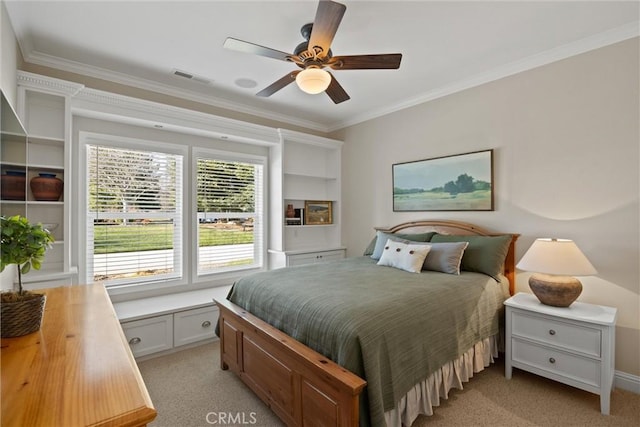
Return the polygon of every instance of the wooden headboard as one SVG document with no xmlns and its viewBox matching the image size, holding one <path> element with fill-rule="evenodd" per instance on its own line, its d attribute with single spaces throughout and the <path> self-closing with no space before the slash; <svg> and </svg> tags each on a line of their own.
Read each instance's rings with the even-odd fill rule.
<svg viewBox="0 0 640 427">
<path fill-rule="evenodd" d="M 472 224 L 464 222 L 445 220 L 424 220 L 422 221 L 414 221 L 402 223 L 389 228 L 376 227 L 376 231 L 382 231 L 388 233 L 395 233 L 399 232 L 411 234 L 416 233 L 423 233 L 433 231 L 440 234 L 457 235 L 469 235 L 492 236 L 510 234 L 512 238 L 505 261 L 504 268 L 504 275 L 509 279 L 509 292 L 512 296 L 515 292 L 515 243 L 520 234 L 506 233 L 500 233 L 492 232 Z"/>
</svg>

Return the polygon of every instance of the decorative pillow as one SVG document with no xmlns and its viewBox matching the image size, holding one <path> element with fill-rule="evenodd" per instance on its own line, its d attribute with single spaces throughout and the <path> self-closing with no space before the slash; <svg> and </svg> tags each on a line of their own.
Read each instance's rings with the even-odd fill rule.
<svg viewBox="0 0 640 427">
<path fill-rule="evenodd" d="M 388 266 L 414 273 L 420 273 L 425 259 L 429 251 L 430 247 L 424 244 L 408 244 L 390 239 L 388 239 L 384 248 L 380 259 L 377 264 L 383 266 Z"/>
<path fill-rule="evenodd" d="M 468 242 L 455 242 L 437 243 L 429 242 L 430 249 L 423 265 L 423 270 L 428 270 L 459 275 L 464 252 L 468 245 Z"/>
<path fill-rule="evenodd" d="M 408 242 L 429 242 L 432 237 L 437 233 L 433 232 L 421 233 L 416 234 L 394 233 L 396 234 L 381 232 L 383 231 L 377 231 L 376 236 L 375 246 L 371 256 L 372 259 L 379 260 L 382 254 L 382 252 L 388 239 L 391 239 L 395 241 Z"/>
<path fill-rule="evenodd" d="M 460 270 L 484 273 L 498 280 L 498 276 L 502 271 L 503 267 L 512 237 L 511 235 L 489 236 L 459 236 L 437 234 L 433 236 L 431 241 L 435 243 L 448 242 L 458 242 L 465 241 L 469 243 L 464 252 L 461 264 Z"/>
<path fill-rule="evenodd" d="M 364 256 L 371 256 L 373 253 L 374 252 L 377 239 L 377 236 L 374 236 L 373 238 L 365 249 L 363 255 Z"/>
</svg>

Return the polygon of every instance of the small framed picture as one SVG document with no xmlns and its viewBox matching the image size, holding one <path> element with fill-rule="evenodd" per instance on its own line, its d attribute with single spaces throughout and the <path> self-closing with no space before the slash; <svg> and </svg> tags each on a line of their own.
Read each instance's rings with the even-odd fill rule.
<svg viewBox="0 0 640 427">
<path fill-rule="evenodd" d="M 304 225 L 329 225 L 333 223 L 332 212 L 332 201 L 305 201 L 304 216 Z"/>
</svg>

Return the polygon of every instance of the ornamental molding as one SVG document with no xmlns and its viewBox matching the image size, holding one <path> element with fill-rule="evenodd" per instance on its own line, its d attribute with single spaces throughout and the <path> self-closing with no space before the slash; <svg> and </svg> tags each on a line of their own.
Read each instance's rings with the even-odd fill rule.
<svg viewBox="0 0 640 427">
<path fill-rule="evenodd" d="M 83 89 L 84 85 L 63 80 L 40 75 L 20 70 L 17 70 L 17 85 L 23 87 L 65 96 L 73 96 Z"/>
</svg>

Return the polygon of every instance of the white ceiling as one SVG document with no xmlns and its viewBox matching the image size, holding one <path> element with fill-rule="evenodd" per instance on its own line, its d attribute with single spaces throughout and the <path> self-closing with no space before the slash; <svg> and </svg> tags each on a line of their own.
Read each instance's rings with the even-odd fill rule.
<svg viewBox="0 0 640 427">
<path fill-rule="evenodd" d="M 254 94 L 297 67 L 293 63 L 222 49 L 225 37 L 233 37 L 291 53 L 302 40 L 299 27 L 314 20 L 318 1 L 210 1 L 58 1 L 4 0 L 23 55 L 26 61 L 170 94 L 326 132 L 336 129 L 579 53 L 637 36 L 640 10 L 638 1 L 529 1 L 494 2 L 474 1 L 341 1 L 348 7 L 331 47 L 334 55 L 402 53 L 403 59 L 399 70 L 337 70 L 334 75 L 352 99 L 336 106 L 325 94 L 307 95 L 291 84 L 268 98 L 258 98 Z M 175 68 L 211 81 L 207 84 L 187 80 L 172 75 Z M 238 78 L 257 81 L 255 88 L 241 88 L 235 82 Z"/>
</svg>

